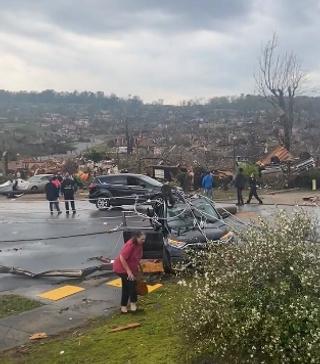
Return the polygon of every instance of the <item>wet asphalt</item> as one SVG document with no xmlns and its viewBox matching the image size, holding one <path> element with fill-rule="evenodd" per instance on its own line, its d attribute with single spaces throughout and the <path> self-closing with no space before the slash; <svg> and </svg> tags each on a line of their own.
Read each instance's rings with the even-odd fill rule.
<svg viewBox="0 0 320 364">
<path fill-rule="evenodd" d="M 86 201 L 77 202 L 77 214 L 67 216 L 61 203 L 61 207 L 63 212 L 60 216 L 55 213 L 51 217 L 46 201 L 36 201 L 8 200 L 0 197 L 0 265 L 19 267 L 34 272 L 39 272 L 54 269 L 80 269 L 99 264 L 95 261 L 88 260 L 89 258 L 102 255 L 113 258 L 117 255 L 123 243 L 122 231 L 110 233 L 108 231 L 116 228 L 122 221 L 122 212 L 118 210 L 103 212 L 97 210 L 95 206 Z M 269 218 L 273 218 L 280 207 L 251 205 L 241 209 L 238 218 L 246 223 L 254 216 L 260 215 Z M 8 274 L 0 274 L 0 292 L 28 287 L 35 284 L 35 280 Z M 241 229 L 246 226 L 235 218 L 230 218 L 226 220 L 231 229 Z M 308 208 L 311 214 L 319 216 L 320 208 Z M 41 279 L 42 282 L 53 282 L 53 278 Z M 284 206 L 289 212 L 294 207 Z"/>
<path fill-rule="evenodd" d="M 122 211 L 100 212 L 93 205 L 87 202 L 78 202 L 77 207 L 77 214 L 67 216 L 61 203 L 63 213 L 58 216 L 56 212 L 51 216 L 46 202 L 39 201 L 35 202 L 15 200 L 17 201 L 0 199 L 0 265 L 19 267 L 34 272 L 38 272 L 53 269 L 69 269 L 82 268 L 98 264 L 94 261 L 87 261 L 91 257 L 104 255 L 113 258 L 119 251 L 123 243 L 122 232 L 107 233 L 108 231 L 117 227 L 122 221 Z M 33 280 L 8 274 L 0 274 L 0 292 L 31 284 Z M 84 235 L 71 237 L 73 235 Z M 100 233 L 96 235 L 89 234 Z"/>
</svg>

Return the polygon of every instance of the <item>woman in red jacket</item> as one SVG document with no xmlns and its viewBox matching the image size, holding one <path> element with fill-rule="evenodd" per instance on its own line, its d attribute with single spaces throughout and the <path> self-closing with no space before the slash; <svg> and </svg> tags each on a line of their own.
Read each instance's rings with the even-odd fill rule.
<svg viewBox="0 0 320 364">
<path fill-rule="evenodd" d="M 121 277 L 122 285 L 121 310 L 122 313 L 128 313 L 127 309 L 129 298 L 130 300 L 130 310 L 134 313 L 137 309 L 137 300 L 136 277 L 139 270 L 139 265 L 143 255 L 143 245 L 145 241 L 145 234 L 141 232 L 137 232 L 131 239 L 127 241 L 121 250 L 119 256 L 115 260 L 113 265 L 113 269 L 115 273 Z"/>
</svg>

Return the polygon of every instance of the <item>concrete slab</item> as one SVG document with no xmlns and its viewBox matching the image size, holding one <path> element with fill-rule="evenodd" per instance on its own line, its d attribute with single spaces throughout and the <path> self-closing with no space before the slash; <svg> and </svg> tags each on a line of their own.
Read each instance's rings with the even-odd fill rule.
<svg viewBox="0 0 320 364">
<path fill-rule="evenodd" d="M 6 350 L 20 345 L 27 341 L 30 335 L 26 332 L 18 330 L 15 329 L 10 327 L 4 326 L 0 324 L 0 351 Z"/>
<path fill-rule="evenodd" d="M 18 315 L 8 317 L 0 320 L 0 325 L 6 327 L 15 329 L 19 331 L 23 331 L 32 334 L 36 332 L 45 332 L 48 334 L 52 334 L 56 333 L 60 331 L 67 330 L 72 327 L 83 322 L 84 318 L 82 314 L 73 313 L 72 317 L 69 312 L 65 311 L 59 312 L 56 307 L 50 305 L 46 305 L 33 310 L 22 313 Z M 71 316 L 73 320 L 68 320 Z"/>
<path fill-rule="evenodd" d="M 23 344 L 29 340 L 29 336 L 37 332 L 45 332 L 49 335 L 55 335 L 61 332 L 78 327 L 86 323 L 90 319 L 111 314 L 119 306 L 121 290 L 108 287 L 104 284 L 97 287 L 93 287 L 74 296 L 58 301 L 50 303 L 30 311 L 25 312 L 17 315 L 8 317 L 0 320 L 0 350 L 8 349 Z M 11 334 L 7 336 L 8 331 Z"/>
</svg>

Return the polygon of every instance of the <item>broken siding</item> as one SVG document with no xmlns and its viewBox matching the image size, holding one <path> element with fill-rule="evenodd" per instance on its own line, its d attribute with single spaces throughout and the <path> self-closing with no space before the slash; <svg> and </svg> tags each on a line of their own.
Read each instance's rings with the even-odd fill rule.
<svg viewBox="0 0 320 364">
<path fill-rule="evenodd" d="M 264 158 L 257 162 L 260 165 L 264 166 L 269 165 L 271 164 L 271 160 L 273 157 L 277 157 L 282 162 L 288 161 L 294 159 L 293 155 L 284 147 L 282 146 L 278 146 L 271 152 L 264 157 Z"/>
</svg>

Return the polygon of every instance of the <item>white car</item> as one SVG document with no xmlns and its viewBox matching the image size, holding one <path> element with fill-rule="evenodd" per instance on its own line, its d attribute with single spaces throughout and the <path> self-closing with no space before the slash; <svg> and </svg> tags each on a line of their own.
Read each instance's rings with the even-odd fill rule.
<svg viewBox="0 0 320 364">
<path fill-rule="evenodd" d="M 48 183 L 53 176 L 53 174 L 40 174 L 38 175 L 37 175 L 30 177 L 28 181 L 28 191 L 35 193 L 44 192 L 46 184 Z"/>
<path fill-rule="evenodd" d="M 12 194 L 13 190 L 14 190 L 17 192 L 21 192 L 23 193 L 27 191 L 29 186 L 28 182 L 20 178 L 14 180 L 13 181 L 9 180 L 4 183 L 0 185 L 0 195 L 5 195 L 7 196 Z M 15 188 L 14 186 L 15 184 Z"/>
</svg>

